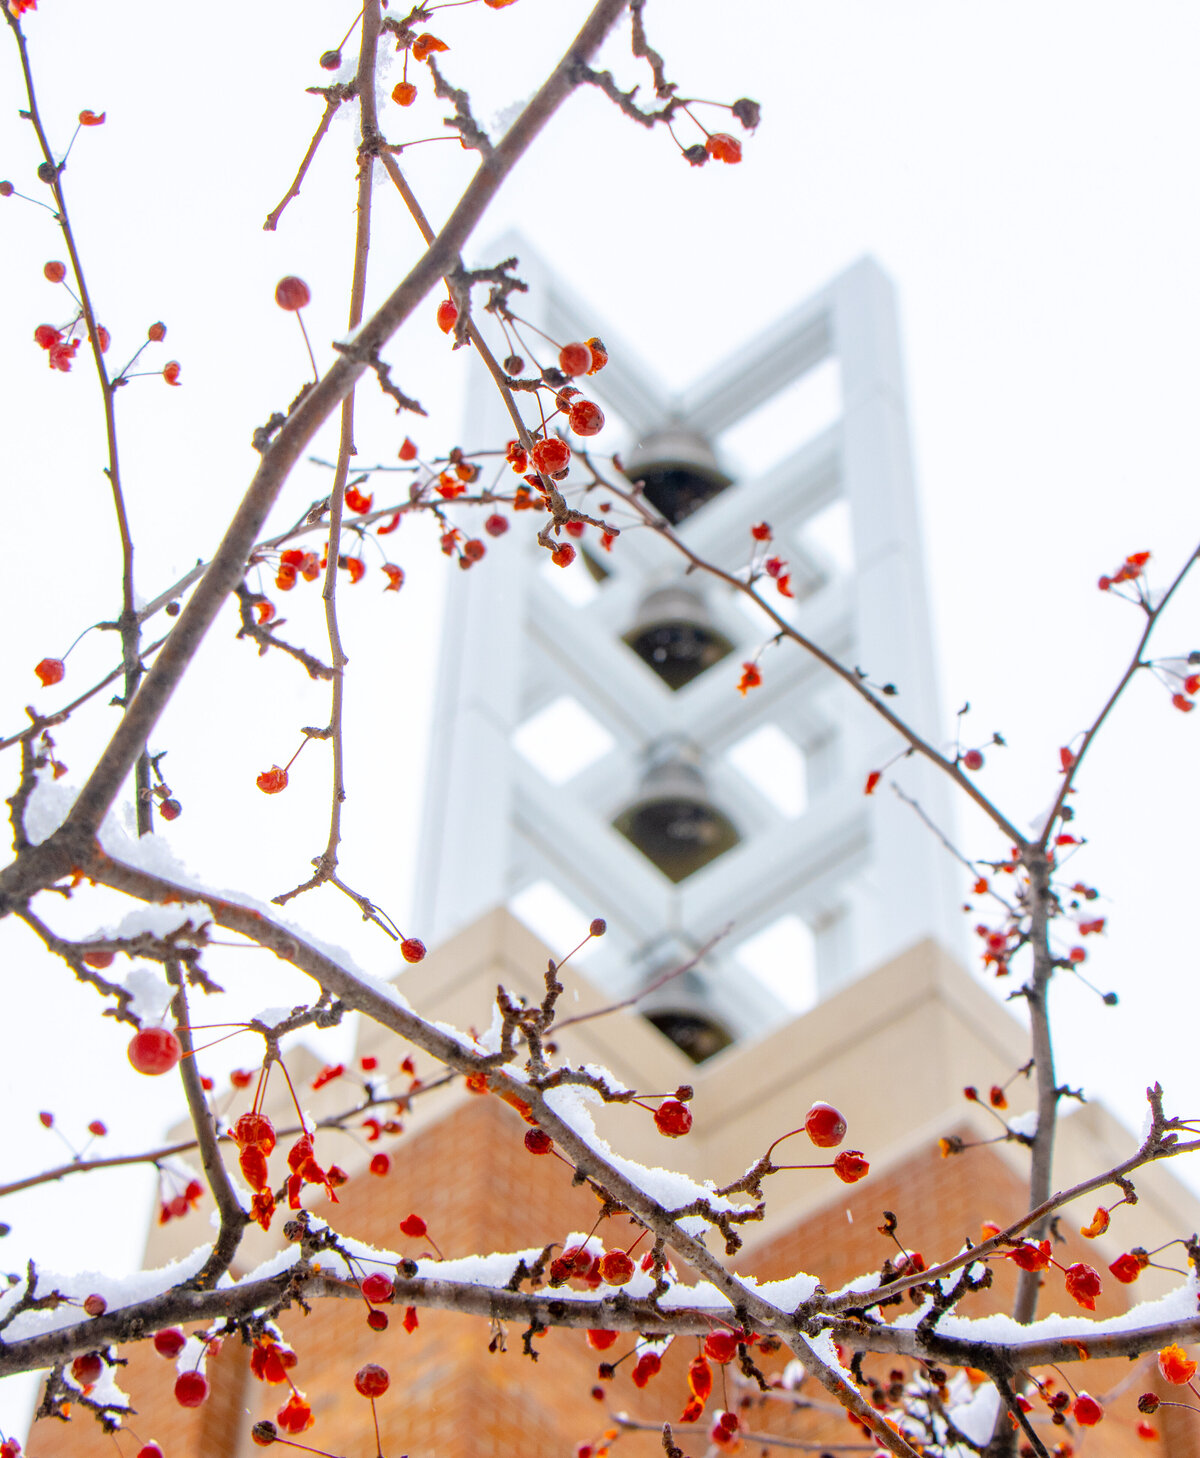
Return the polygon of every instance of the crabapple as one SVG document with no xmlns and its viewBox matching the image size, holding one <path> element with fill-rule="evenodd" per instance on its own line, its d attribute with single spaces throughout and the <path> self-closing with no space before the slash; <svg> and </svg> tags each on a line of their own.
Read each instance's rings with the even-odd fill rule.
<svg viewBox="0 0 1200 1458">
<path fill-rule="evenodd" d="M 139 1072 L 153 1077 L 165 1074 L 175 1067 L 182 1055 L 182 1048 L 174 1032 L 167 1028 L 153 1027 L 140 1029 L 129 1043 L 127 1052 L 130 1064 Z"/>
</svg>

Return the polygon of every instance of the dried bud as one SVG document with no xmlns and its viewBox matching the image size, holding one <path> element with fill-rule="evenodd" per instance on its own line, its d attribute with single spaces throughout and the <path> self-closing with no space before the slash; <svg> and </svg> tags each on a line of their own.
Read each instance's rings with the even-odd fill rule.
<svg viewBox="0 0 1200 1458">
<path fill-rule="evenodd" d="M 756 129 L 761 119 L 761 109 L 760 104 L 748 98 L 741 98 L 732 105 L 731 111 L 745 129 L 752 131 Z"/>
</svg>

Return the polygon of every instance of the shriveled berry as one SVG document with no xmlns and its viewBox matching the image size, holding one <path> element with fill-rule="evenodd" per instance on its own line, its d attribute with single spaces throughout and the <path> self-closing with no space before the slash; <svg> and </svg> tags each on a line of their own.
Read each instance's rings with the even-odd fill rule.
<svg viewBox="0 0 1200 1458">
<path fill-rule="evenodd" d="M 128 1045 L 127 1053 L 130 1063 L 138 1072 L 152 1076 L 164 1075 L 176 1066 L 182 1054 L 180 1042 L 172 1030 L 161 1027 L 152 1027 L 139 1030 Z"/>
<path fill-rule="evenodd" d="M 570 427 L 576 434 L 587 437 L 598 434 L 605 424 L 604 414 L 594 402 L 586 400 L 577 400 L 570 406 L 568 416 Z"/>
<path fill-rule="evenodd" d="M 524 1140 L 525 1148 L 533 1155 L 545 1155 L 553 1149 L 553 1140 L 545 1131 L 539 1128 L 532 1128 L 525 1133 Z"/>
<path fill-rule="evenodd" d="M 836 1174 L 843 1182 L 853 1183 L 865 1177 L 869 1172 L 869 1164 L 860 1151 L 848 1150 L 841 1153 L 834 1161 L 833 1167 Z"/>
<path fill-rule="evenodd" d="M 339 69 L 342 63 L 342 58 L 340 50 L 328 50 L 319 57 L 319 66 L 323 69 L 329 71 L 335 71 Z"/>
<path fill-rule="evenodd" d="M 0 197 L 8 197 L 12 196 L 15 190 L 10 181 L 0 181 Z"/>
<path fill-rule="evenodd" d="M 383 1331 L 387 1329 L 389 1324 L 389 1319 L 387 1313 L 373 1308 L 368 1314 L 367 1319 L 367 1323 L 370 1328 L 375 1331 Z"/>
<path fill-rule="evenodd" d="M 265 794 L 277 794 L 286 788 L 288 783 L 287 770 L 275 764 L 270 770 L 263 772 L 257 776 L 256 781 L 257 787 Z"/>
<path fill-rule="evenodd" d="M 564 568 L 568 566 L 575 560 L 575 548 L 568 543 L 563 543 L 551 553 L 551 559 L 555 565 Z"/>
<path fill-rule="evenodd" d="M 269 1446 L 277 1440 L 277 1430 L 275 1424 L 268 1420 L 262 1420 L 252 1425 L 251 1436 L 254 1443 L 259 1446 Z"/>
<path fill-rule="evenodd" d="M 704 144 L 696 143 L 683 151 L 682 156 L 693 167 L 705 165 L 709 159 L 709 154 Z"/>
<path fill-rule="evenodd" d="M 160 342 L 165 338 L 166 330 L 166 325 L 159 320 L 149 326 L 147 333 L 149 340 L 153 342 Z"/>
<path fill-rule="evenodd" d="M 89 1352 L 77 1356 L 72 1363 L 72 1376 L 81 1386 L 89 1386 L 98 1381 L 104 1370 L 104 1360 L 98 1352 Z"/>
<path fill-rule="evenodd" d="M 623 1250 L 608 1251 L 600 1260 L 599 1268 L 602 1279 L 609 1285 L 618 1286 L 626 1284 L 631 1280 L 634 1272 L 634 1263 L 631 1257 Z"/>
<path fill-rule="evenodd" d="M 152 1341 L 156 1353 L 165 1358 L 173 1360 L 179 1355 L 186 1343 L 186 1335 L 180 1327 L 171 1327 L 159 1331 L 154 1334 Z"/>
<path fill-rule="evenodd" d="M 506 517 L 499 513 L 493 513 L 484 521 L 484 529 L 491 537 L 499 537 L 505 534 L 509 529 L 509 523 Z"/>
<path fill-rule="evenodd" d="M 439 303 L 436 313 L 436 322 L 441 331 L 448 334 L 454 327 L 458 317 L 458 308 L 451 299 L 444 299 Z"/>
<path fill-rule="evenodd" d="M 654 1121 L 660 1133 L 668 1137 L 681 1137 L 689 1132 L 693 1123 L 693 1116 L 685 1104 L 673 1099 L 663 1101 L 655 1112 Z"/>
<path fill-rule="evenodd" d="M 361 1395 L 371 1399 L 384 1395 L 390 1384 L 390 1376 L 386 1369 L 376 1363 L 369 1363 L 359 1369 L 354 1378 L 355 1389 Z"/>
<path fill-rule="evenodd" d="M 821 1148 L 832 1148 L 840 1144 L 846 1133 L 846 1121 L 836 1109 L 826 1103 L 816 1102 L 805 1117 L 805 1129 L 814 1145 Z"/>
<path fill-rule="evenodd" d="M 276 286 L 275 299 L 278 306 L 287 311 L 297 311 L 308 305 L 311 299 L 310 289 L 303 280 L 295 276 L 285 276 Z"/>
<path fill-rule="evenodd" d="M 505 358 L 502 366 L 506 374 L 512 377 L 520 376 L 525 367 L 525 362 L 522 356 L 515 354 L 511 354 Z"/>
<path fill-rule="evenodd" d="M 469 539 L 463 544 L 462 551 L 463 557 L 470 562 L 475 562 L 483 558 L 486 553 L 486 545 L 478 539 Z"/>
<path fill-rule="evenodd" d="M 48 687 L 61 681 L 65 674 L 65 666 L 62 660 L 54 658 L 45 658 L 37 664 L 34 671 L 44 687 Z"/>
<path fill-rule="evenodd" d="M 608 362 L 608 351 L 599 337 L 591 337 L 586 342 L 592 354 L 592 364 L 588 371 L 589 375 L 594 374 L 603 368 Z"/>
<path fill-rule="evenodd" d="M 99 1294 L 90 1294 L 84 1299 L 83 1308 L 88 1316 L 95 1318 L 103 1315 L 107 1309 L 107 1301 L 105 1297 Z"/>
<path fill-rule="evenodd" d="M 66 275 L 65 265 L 59 261 L 49 261 L 44 265 L 43 272 L 46 279 L 53 283 L 61 283 Z"/>
<path fill-rule="evenodd" d="M 589 932 L 591 936 L 596 937 L 603 936 L 607 930 L 607 924 L 604 918 L 593 918 L 589 926 Z"/>
<path fill-rule="evenodd" d="M 705 148 L 709 155 L 725 163 L 731 164 L 740 163 L 742 156 L 741 144 L 737 139 L 726 133 L 715 133 L 709 136 L 705 144 Z"/>
<path fill-rule="evenodd" d="M 177 1402 L 184 1407 L 193 1408 L 202 1405 L 208 1396 L 209 1385 L 205 1376 L 197 1371 L 181 1373 L 175 1384 L 174 1393 Z"/>
<path fill-rule="evenodd" d="M 400 947 L 401 953 L 406 962 L 413 964 L 418 963 L 423 960 L 426 954 L 425 944 L 419 938 L 406 938 L 401 943 Z"/>
</svg>

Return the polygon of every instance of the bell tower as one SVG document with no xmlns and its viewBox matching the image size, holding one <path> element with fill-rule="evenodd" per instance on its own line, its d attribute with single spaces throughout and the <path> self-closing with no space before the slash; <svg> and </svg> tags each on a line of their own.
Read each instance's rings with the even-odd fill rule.
<svg viewBox="0 0 1200 1458">
<path fill-rule="evenodd" d="M 771 646 L 774 626 L 747 598 L 703 573 L 688 573 L 679 553 L 614 502 L 611 519 L 625 528 L 608 553 L 588 527 L 569 568 L 556 568 L 525 529 L 488 543 L 487 559 L 450 583 L 415 912 L 426 941 L 439 942 L 500 904 L 564 950 L 600 915 L 610 928 L 579 966 L 615 998 L 642 992 L 639 1010 L 696 1060 L 768 1029 L 924 938 L 957 948 L 957 902 L 950 860 L 923 823 L 885 784 L 865 798 L 865 778 L 903 747 L 850 691 L 792 644 Z M 584 386 L 608 417 L 597 448 L 620 454 L 628 478 L 698 554 L 737 575 L 751 562 L 753 522 L 770 522 L 774 551 L 789 563 L 791 600 L 762 587 L 810 638 L 877 684 L 895 684 L 897 708 L 921 731 L 939 739 L 933 658 L 892 284 L 872 260 L 862 259 L 683 392 L 672 395 L 518 238 L 502 245 L 519 256 L 535 325 L 558 342 L 602 336 L 611 362 Z M 481 369 L 472 383 L 465 448 L 511 435 L 501 404 Z M 901 765 L 904 788 L 934 823 L 949 829 L 948 800 L 938 777 L 916 760 Z M 736 691 L 743 661 L 758 659 L 763 683 L 744 696 Z M 563 488 L 571 501 L 587 475 L 576 467 Z M 608 496 L 599 488 L 586 497 L 590 514 Z"/>
</svg>

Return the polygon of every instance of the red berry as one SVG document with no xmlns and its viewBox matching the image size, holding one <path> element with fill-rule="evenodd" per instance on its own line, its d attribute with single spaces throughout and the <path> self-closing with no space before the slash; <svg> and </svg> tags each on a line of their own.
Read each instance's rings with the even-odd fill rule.
<svg viewBox="0 0 1200 1458">
<path fill-rule="evenodd" d="M 97 951 L 84 954 L 83 960 L 86 965 L 101 970 L 110 966 L 115 958 L 115 953 L 104 951 Z"/>
<path fill-rule="evenodd" d="M 555 565 L 564 568 L 570 565 L 575 560 L 575 548 L 568 543 L 563 543 L 551 553 L 551 559 Z"/>
<path fill-rule="evenodd" d="M 160 321 L 157 321 L 148 327 L 148 339 L 153 342 L 160 342 L 165 338 L 166 330 L 165 324 Z"/>
<path fill-rule="evenodd" d="M 43 270 L 45 278 L 53 283 L 57 283 L 62 282 L 65 277 L 66 271 L 65 266 L 62 262 L 56 261 L 50 261 L 45 264 Z"/>
<path fill-rule="evenodd" d="M 300 278 L 293 276 L 285 276 L 276 286 L 275 299 L 278 306 L 287 311 L 297 311 L 308 305 L 311 299 L 311 293 L 307 284 Z"/>
<path fill-rule="evenodd" d="M 355 1390 L 362 1396 L 373 1399 L 382 1395 L 386 1392 L 390 1384 L 390 1376 L 386 1369 L 377 1364 L 369 1363 L 358 1370 L 354 1379 Z"/>
<path fill-rule="evenodd" d="M 614 1330 L 600 1329 L 587 1329 L 586 1334 L 587 1342 L 594 1350 L 601 1351 L 608 1349 L 618 1340 L 620 1333 Z"/>
<path fill-rule="evenodd" d="M 465 559 L 472 562 L 482 559 L 486 552 L 485 544 L 477 539 L 469 539 L 463 545 L 462 552 Z"/>
<path fill-rule="evenodd" d="M 393 88 L 392 98 L 399 106 L 406 107 L 412 105 L 417 96 L 417 88 L 412 82 L 402 81 Z"/>
<path fill-rule="evenodd" d="M 439 303 L 436 314 L 436 322 L 441 331 L 448 334 L 455 326 L 458 316 L 458 308 L 451 299 L 445 299 Z"/>
<path fill-rule="evenodd" d="M 177 1036 L 169 1029 L 160 1027 L 142 1028 L 129 1043 L 127 1052 L 130 1063 L 138 1072 L 152 1076 L 164 1075 L 176 1066 L 182 1054 L 182 1049 Z"/>
<path fill-rule="evenodd" d="M 98 1381 L 104 1370 L 104 1361 L 98 1352 L 89 1352 L 77 1356 L 72 1363 L 72 1375 L 81 1386 L 89 1386 Z"/>
<path fill-rule="evenodd" d="M 385 1153 L 377 1153 L 372 1158 L 369 1166 L 370 1172 L 374 1175 L 382 1177 L 389 1173 L 391 1165 L 390 1157 Z"/>
<path fill-rule="evenodd" d="M 590 347 L 582 342 L 576 342 L 565 345 L 559 355 L 559 367 L 566 376 L 575 376 L 588 373 L 592 367 L 593 357 Z"/>
<path fill-rule="evenodd" d="M 161 373 L 165 381 L 172 386 L 178 386 L 181 369 L 181 364 L 177 361 L 170 361 L 163 369 Z"/>
<path fill-rule="evenodd" d="M 539 1128 L 534 1128 L 527 1131 L 524 1137 L 525 1148 L 533 1155 L 545 1155 L 553 1149 L 553 1140 L 545 1131 Z"/>
<path fill-rule="evenodd" d="M 596 373 L 607 364 L 609 356 L 603 342 L 597 337 L 591 337 L 586 342 L 591 351 L 592 357 L 592 364 L 588 371 L 589 375 Z"/>
<path fill-rule="evenodd" d="M 87 1315 L 95 1318 L 104 1314 L 107 1309 L 107 1301 L 101 1294 L 89 1294 L 83 1302 L 83 1309 Z"/>
<path fill-rule="evenodd" d="M 1093 1426 L 1099 1423 L 1104 1415 L 1103 1409 L 1100 1403 L 1086 1392 L 1079 1392 L 1071 1408 L 1072 1415 L 1077 1422 L 1084 1426 Z"/>
<path fill-rule="evenodd" d="M 707 1356 L 721 1364 L 729 1363 L 736 1355 L 741 1338 L 737 1333 L 721 1330 L 709 1333 L 705 1340 L 704 1349 Z"/>
<path fill-rule="evenodd" d="M 972 771 L 977 771 L 983 768 L 984 762 L 984 756 L 978 749 L 971 749 L 962 755 L 962 762 L 965 768 Z"/>
<path fill-rule="evenodd" d="M 380 1310 L 373 1309 L 368 1313 L 367 1320 L 368 1325 L 372 1330 L 379 1331 L 387 1330 L 389 1323 L 388 1314 Z"/>
<path fill-rule="evenodd" d="M 393 1283 L 387 1276 L 381 1273 L 373 1273 L 364 1278 L 361 1284 L 362 1295 L 370 1304 L 377 1305 L 389 1301 L 393 1293 Z"/>
<path fill-rule="evenodd" d="M 265 794 L 277 794 L 286 788 L 288 783 L 288 775 L 286 770 L 276 765 L 269 770 L 257 775 L 256 782 L 259 789 Z"/>
<path fill-rule="evenodd" d="M 400 1223 L 401 1232 L 411 1238 L 423 1238 L 427 1233 L 427 1223 L 420 1217 L 413 1212 Z"/>
<path fill-rule="evenodd" d="M 607 924 L 604 918 L 593 918 L 589 926 L 589 932 L 592 937 L 599 937 L 605 935 L 607 928 Z"/>
<path fill-rule="evenodd" d="M 485 520 L 484 529 L 491 537 L 500 537 L 508 531 L 509 523 L 506 517 L 499 513 L 494 513 Z"/>
<path fill-rule="evenodd" d="M 62 660 L 54 658 L 45 658 L 38 663 L 34 671 L 41 681 L 44 688 L 62 681 L 65 673 L 65 666 Z"/>
<path fill-rule="evenodd" d="M 406 938 L 401 943 L 400 949 L 405 961 L 414 964 L 423 960 L 426 954 L 426 948 L 423 942 L 417 938 Z"/>
<path fill-rule="evenodd" d="M 606 1253 L 600 1260 L 600 1275 L 607 1284 L 617 1286 L 627 1284 L 632 1278 L 634 1271 L 634 1261 L 624 1250 L 614 1250 Z"/>
<path fill-rule="evenodd" d="M 853 1183 L 865 1177 L 869 1171 L 869 1164 L 860 1151 L 848 1150 L 838 1155 L 833 1164 L 834 1171 L 843 1182 Z"/>
<path fill-rule="evenodd" d="M 819 1148 L 832 1148 L 840 1144 L 845 1135 L 847 1127 L 845 1120 L 837 1110 L 826 1103 L 816 1101 L 805 1118 L 804 1125 L 810 1139 Z"/>
<path fill-rule="evenodd" d="M 660 1133 L 668 1137 L 681 1137 L 689 1132 L 693 1123 L 693 1116 L 685 1104 L 673 1099 L 669 1099 L 662 1102 L 654 1115 L 654 1122 Z"/>
<path fill-rule="evenodd" d="M 249 1086 L 252 1081 L 254 1076 L 252 1071 L 238 1069 L 231 1072 L 230 1077 L 230 1082 L 234 1088 L 243 1089 Z"/>
<path fill-rule="evenodd" d="M 163 1450 L 157 1442 L 151 1441 L 143 1445 L 138 1451 L 134 1458 L 163 1458 Z"/>
<path fill-rule="evenodd" d="M 161 1356 L 168 1359 L 175 1359 L 183 1349 L 187 1339 L 183 1330 L 177 1326 L 160 1330 L 155 1333 L 152 1340 L 155 1351 Z"/>
<path fill-rule="evenodd" d="M 15 190 L 10 181 L 0 181 L 0 197 L 8 197 L 12 196 Z"/>
<path fill-rule="evenodd" d="M 209 1390 L 209 1385 L 206 1377 L 197 1371 L 181 1373 L 175 1384 L 174 1393 L 177 1402 L 183 1407 L 192 1408 L 200 1406 L 206 1400 Z"/>
<path fill-rule="evenodd" d="M 566 442 L 553 436 L 536 441 L 531 453 L 533 464 L 537 471 L 552 475 L 567 468 L 572 453 Z"/>
<path fill-rule="evenodd" d="M 742 159 L 741 144 L 737 139 L 726 133 L 716 133 L 709 136 L 705 144 L 705 149 L 709 155 L 716 159 L 729 164 L 739 163 Z"/>
<path fill-rule="evenodd" d="M 95 1137 L 103 1137 L 107 1135 L 107 1126 L 100 1120 L 94 1120 L 88 1123 L 88 1132 Z"/>
<path fill-rule="evenodd" d="M 592 436 L 598 434 L 605 424 L 604 414 L 595 403 L 587 400 L 578 400 L 571 405 L 568 414 L 570 427 L 577 434 L 583 436 Z"/>
</svg>

